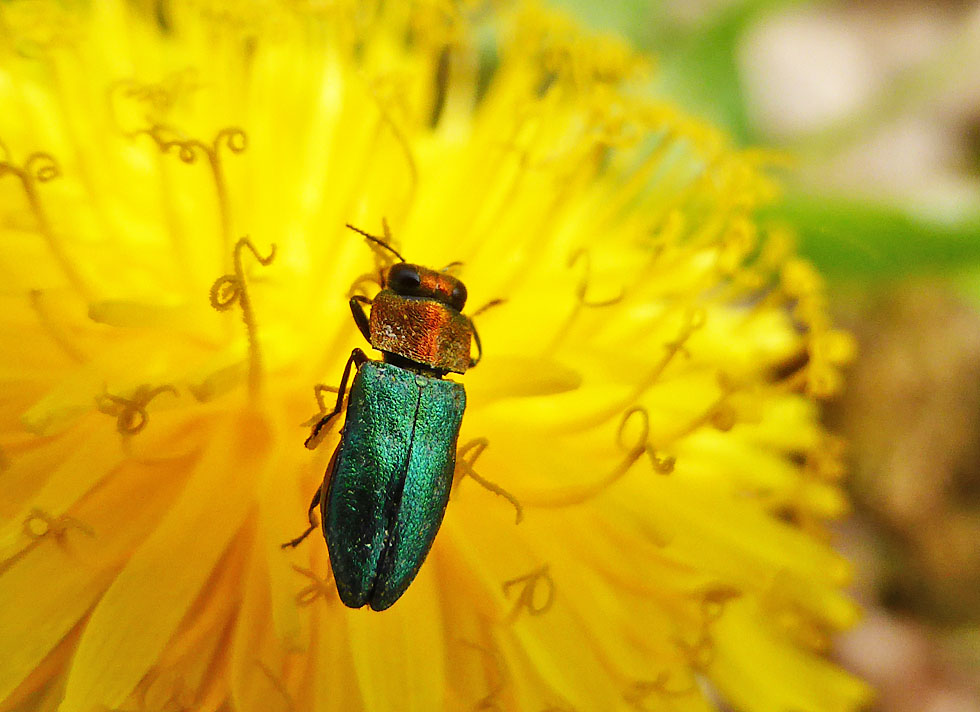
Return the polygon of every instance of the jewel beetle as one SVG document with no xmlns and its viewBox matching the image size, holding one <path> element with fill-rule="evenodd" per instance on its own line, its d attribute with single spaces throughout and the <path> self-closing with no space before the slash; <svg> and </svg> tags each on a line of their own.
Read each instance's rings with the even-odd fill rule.
<svg viewBox="0 0 980 712">
<path fill-rule="evenodd" d="M 391 607 L 412 583 L 424 561 L 442 523 L 454 477 L 457 441 L 467 398 L 462 384 L 443 378 L 449 373 L 462 374 L 478 363 L 483 350 L 471 318 L 461 313 L 467 298 L 466 286 L 453 275 L 408 262 L 383 239 L 346 225 L 398 258 L 383 277 L 381 290 L 372 300 L 356 294 L 348 300 L 356 326 L 372 347 L 382 352 L 382 361 L 370 360 L 360 348 L 354 348 L 345 366 L 333 410 L 319 418 L 305 444 L 314 449 L 325 426 L 340 413 L 353 366 L 354 373 L 347 400 L 346 417 L 339 443 L 309 507 L 309 529 L 282 547 L 297 547 L 316 527 L 314 512 L 317 508 L 339 597 L 347 607 L 358 608 L 368 605 L 377 612 Z M 477 352 L 471 356 L 471 341 Z"/>
</svg>

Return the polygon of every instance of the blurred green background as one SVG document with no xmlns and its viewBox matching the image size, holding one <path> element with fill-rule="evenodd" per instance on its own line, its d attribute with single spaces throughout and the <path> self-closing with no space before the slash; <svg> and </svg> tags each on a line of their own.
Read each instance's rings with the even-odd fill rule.
<svg viewBox="0 0 980 712">
<path fill-rule="evenodd" d="M 834 316 L 857 336 L 861 354 L 849 373 L 847 393 L 827 409 L 830 426 L 848 438 L 854 515 L 838 527 L 836 543 L 858 564 L 854 592 L 867 610 L 861 626 L 841 639 L 835 656 L 874 684 L 879 693 L 874 709 L 883 712 L 980 712 L 980 1 L 910 0 L 831 2 L 787 0 L 551 0 L 594 28 L 622 35 L 657 58 L 657 73 L 651 90 L 679 99 L 686 109 L 727 129 L 739 146 L 776 148 L 790 156 L 780 175 L 786 194 L 761 217 L 793 225 L 802 251 L 827 277 Z"/>
<path fill-rule="evenodd" d="M 975 271 L 980 261 L 980 193 L 977 181 L 980 158 L 980 14 L 976 2 L 910 1 L 840 3 L 796 0 L 554 0 L 593 27 L 619 33 L 658 58 L 657 85 L 691 111 L 726 128 L 740 145 L 782 148 L 797 160 L 784 176 L 787 194 L 773 213 L 795 223 L 803 250 L 828 276 L 864 279 L 899 279 L 913 274 Z M 934 136 L 922 135 L 925 122 L 936 132 Z"/>
</svg>

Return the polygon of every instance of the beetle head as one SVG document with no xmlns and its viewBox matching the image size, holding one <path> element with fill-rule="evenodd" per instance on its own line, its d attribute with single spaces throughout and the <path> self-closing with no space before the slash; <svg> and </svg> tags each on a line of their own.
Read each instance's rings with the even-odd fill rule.
<svg viewBox="0 0 980 712">
<path fill-rule="evenodd" d="M 400 296 L 431 298 L 461 312 L 467 299 L 467 290 L 464 284 L 454 276 L 415 264 L 402 262 L 394 265 L 388 271 L 386 286 Z"/>
</svg>

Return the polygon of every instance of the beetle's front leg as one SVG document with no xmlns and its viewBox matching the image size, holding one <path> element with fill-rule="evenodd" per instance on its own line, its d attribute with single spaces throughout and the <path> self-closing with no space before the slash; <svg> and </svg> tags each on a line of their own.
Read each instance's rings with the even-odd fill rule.
<svg viewBox="0 0 980 712">
<path fill-rule="evenodd" d="M 477 352 L 476 356 L 471 356 L 469 366 L 469 368 L 473 368 L 479 363 L 482 358 L 482 344 L 476 328 L 471 319 L 470 323 L 472 335 L 476 348 Z"/>
<path fill-rule="evenodd" d="M 354 295 L 350 297 L 349 304 L 355 323 L 365 340 L 370 343 L 369 319 L 364 309 L 363 305 L 372 303 L 370 299 L 361 295 Z"/>
<path fill-rule="evenodd" d="M 332 411 L 322 416 L 315 424 L 310 435 L 305 442 L 305 446 L 309 449 L 315 449 L 321 438 L 321 432 L 331 419 L 340 413 L 343 407 L 343 401 L 350 375 L 352 365 L 358 368 L 369 359 L 360 348 L 353 349 L 344 369 L 337 396 L 337 400 Z"/>
<path fill-rule="evenodd" d="M 494 299 L 475 311 L 471 316 L 467 317 L 470 325 L 473 338 L 477 353 L 475 357 L 471 357 L 469 367 L 471 368 L 477 365 L 482 358 L 482 344 L 474 322 L 475 317 L 493 307 L 503 304 L 506 301 L 502 299 Z"/>
</svg>

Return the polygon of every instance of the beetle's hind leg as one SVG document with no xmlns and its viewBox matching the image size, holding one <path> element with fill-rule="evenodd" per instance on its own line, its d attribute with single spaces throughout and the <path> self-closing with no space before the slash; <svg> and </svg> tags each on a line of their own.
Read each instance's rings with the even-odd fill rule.
<svg viewBox="0 0 980 712">
<path fill-rule="evenodd" d="M 321 496 L 322 484 L 316 491 L 313 497 L 308 510 L 308 519 L 310 526 L 299 536 L 289 541 L 282 544 L 280 548 L 294 548 L 300 544 L 305 538 L 315 530 L 318 524 L 314 518 L 314 512 L 320 502 Z"/>
<path fill-rule="evenodd" d="M 360 348 L 353 349 L 345 367 L 338 390 L 336 403 L 331 411 L 322 415 L 313 426 L 312 432 L 305 442 L 305 446 L 309 449 L 315 449 L 322 437 L 321 433 L 330 420 L 340 413 L 343 408 L 343 401 L 350 375 L 352 365 L 358 368 L 369 359 Z"/>
</svg>

